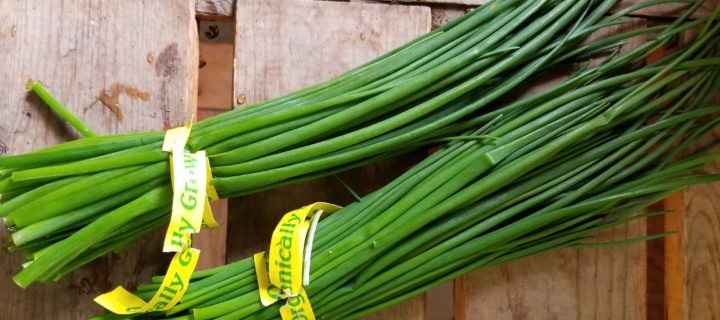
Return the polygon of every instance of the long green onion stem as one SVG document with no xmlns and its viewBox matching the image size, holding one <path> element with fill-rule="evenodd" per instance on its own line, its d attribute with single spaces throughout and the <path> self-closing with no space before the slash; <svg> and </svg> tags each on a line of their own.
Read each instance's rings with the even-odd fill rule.
<svg viewBox="0 0 720 320">
<path fill-rule="evenodd" d="M 79 118 L 78 118 L 68 110 L 38 81 L 32 81 L 27 84 L 27 89 L 32 91 L 46 103 L 53 111 L 85 137 L 93 137 L 97 135 Z"/>
</svg>

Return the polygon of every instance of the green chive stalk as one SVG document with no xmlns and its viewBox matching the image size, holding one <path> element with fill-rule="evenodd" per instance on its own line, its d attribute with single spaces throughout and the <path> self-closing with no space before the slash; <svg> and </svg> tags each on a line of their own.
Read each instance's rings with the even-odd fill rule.
<svg viewBox="0 0 720 320">
<path fill-rule="evenodd" d="M 53 111 L 84 136 L 87 137 L 97 136 L 87 125 L 68 110 L 55 98 L 48 91 L 39 81 L 30 81 L 27 85 L 27 89 L 32 91 L 46 103 Z"/>
<path fill-rule="evenodd" d="M 616 15 L 604 16 L 617 0 L 504 0 L 491 2 L 432 32 L 332 80 L 283 96 L 219 115 L 195 124 L 187 146 L 192 151 L 207 150 L 213 170 L 213 183 L 222 197 L 239 196 L 341 171 L 402 153 L 500 120 L 533 117 L 526 105 L 518 104 L 497 108 L 494 102 L 540 72 L 612 49 L 606 40 L 583 44 L 589 34 L 601 28 L 624 23 L 623 15 L 640 8 L 667 2 L 663 0 L 649 0 Z M 24 252 L 29 261 L 13 279 L 19 286 L 26 287 L 36 281 L 53 281 L 97 257 L 117 249 L 168 221 L 171 206 L 169 169 L 166 154 L 160 150 L 163 132 L 148 132 L 85 138 L 21 155 L 0 157 L 0 212 L 12 238 L 10 250 Z M 684 22 L 694 8 L 660 33 L 644 50 L 636 50 L 632 56 L 604 64 L 602 68 L 576 77 L 567 87 L 578 86 L 601 75 L 617 73 L 628 65 L 627 61 L 639 61 L 680 32 L 696 26 L 698 22 Z M 521 124 L 520 120 L 507 122 L 497 135 L 509 132 Z M 614 46 L 639 32 L 632 32 L 613 38 Z M 507 147 L 491 155 L 496 158 L 513 149 Z M 718 34 L 714 26 L 705 33 L 710 36 Z M 712 61 L 697 60 L 695 64 L 712 65 Z M 691 68 L 695 65 L 680 64 L 677 69 Z M 471 157 L 462 162 L 469 163 L 479 160 Z M 642 32 L 657 32 L 657 28 L 648 28 Z"/>
<path fill-rule="evenodd" d="M 715 142 L 700 148 L 693 148 L 717 128 L 720 106 L 711 103 L 720 88 L 720 38 L 716 37 L 720 23 L 711 19 L 705 21 L 707 32 L 662 63 L 644 64 L 648 47 L 642 46 L 579 72 L 565 82 L 532 97 L 497 107 L 498 113 L 478 114 L 477 118 L 492 117 L 489 121 L 464 120 L 471 128 L 449 139 L 449 143 L 389 184 L 320 221 L 315 237 L 309 284 L 306 289 L 316 317 L 324 319 L 356 319 L 423 292 L 470 270 L 497 265 L 552 249 L 566 247 L 595 247 L 644 241 L 665 235 L 659 234 L 609 243 L 592 242 L 592 236 L 600 230 L 665 212 L 636 213 L 679 189 L 692 185 L 720 181 L 720 175 L 701 172 L 705 164 L 720 157 L 713 149 Z M 247 258 L 218 268 L 196 272 L 181 303 L 164 313 L 146 314 L 142 318 L 165 319 L 278 319 L 280 302 L 265 308 L 260 303 L 252 258 Z M 157 290 L 163 277 L 154 277 L 151 283 L 140 285 L 136 294 L 147 299 Z M 657 39 L 664 39 L 682 23 L 663 29 Z M 112 319 L 124 317 L 108 314 L 102 318 Z"/>
</svg>

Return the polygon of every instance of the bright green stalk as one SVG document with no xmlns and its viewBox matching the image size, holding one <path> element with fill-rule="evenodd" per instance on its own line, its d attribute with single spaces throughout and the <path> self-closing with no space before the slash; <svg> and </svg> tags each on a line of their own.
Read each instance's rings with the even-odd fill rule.
<svg viewBox="0 0 720 320">
<path fill-rule="evenodd" d="M 27 89 L 32 91 L 36 94 L 59 116 L 84 136 L 87 137 L 93 137 L 97 135 L 83 122 L 62 105 L 59 101 L 52 96 L 42 84 L 37 81 L 32 81 L 27 84 Z"/>
</svg>

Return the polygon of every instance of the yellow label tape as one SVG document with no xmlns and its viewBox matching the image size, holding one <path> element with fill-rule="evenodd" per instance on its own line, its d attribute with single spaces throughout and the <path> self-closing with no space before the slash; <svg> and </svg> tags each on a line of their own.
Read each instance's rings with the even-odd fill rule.
<svg viewBox="0 0 720 320">
<path fill-rule="evenodd" d="M 280 289 L 270 283 L 268 271 L 268 252 L 266 251 L 254 254 L 254 263 L 261 302 L 266 307 L 271 305 L 280 299 Z"/>
<path fill-rule="evenodd" d="M 309 283 L 310 260 L 312 241 L 316 225 L 322 213 L 331 213 L 340 209 L 341 207 L 326 203 L 318 202 L 301 208 L 288 213 L 281 219 L 273 233 L 269 251 L 254 254 L 254 261 L 261 302 L 264 306 L 268 306 L 276 302 L 280 299 L 287 299 L 287 303 L 281 309 L 281 315 L 284 320 L 295 319 L 315 319 L 309 300 L 303 287 Z"/>
<path fill-rule="evenodd" d="M 304 289 L 301 290 L 299 295 L 289 298 L 285 304 L 280 309 L 281 318 L 284 320 L 314 320 L 316 319 L 309 300 Z"/>
<path fill-rule="evenodd" d="M 203 215 L 202 219 L 204 227 L 210 228 L 214 228 L 219 226 L 214 217 L 210 205 L 210 201 L 216 201 L 219 200 L 219 196 L 215 188 L 211 183 L 212 175 L 210 165 L 208 160 L 206 160 L 206 189 L 207 197 L 209 201 L 205 201 L 205 206 Z"/>
<path fill-rule="evenodd" d="M 163 244 L 163 252 L 178 252 L 183 250 L 182 238 L 184 233 L 197 233 L 201 229 L 204 217 L 207 226 L 218 226 L 211 213 L 207 192 L 211 176 L 205 151 L 199 151 L 193 154 L 184 148 L 191 131 L 190 123 L 184 127 L 175 128 L 167 131 L 163 145 L 162 150 L 171 153 L 171 170 L 173 189 L 173 196 L 171 220 Z M 217 197 L 216 192 L 212 189 L 212 196 Z"/>
<path fill-rule="evenodd" d="M 131 293 L 121 286 L 108 293 L 103 294 L 95 298 L 94 301 L 113 313 L 123 315 L 168 310 L 177 304 L 187 289 L 191 275 L 194 270 L 198 260 L 200 251 L 189 247 L 184 250 L 175 254 L 160 287 L 151 300 L 147 302 Z M 188 233 L 186 241 L 190 241 Z"/>
<path fill-rule="evenodd" d="M 171 178 L 173 189 L 173 196 L 171 220 L 164 240 L 163 247 L 163 252 L 176 252 L 167 271 L 166 275 L 160 287 L 151 300 L 147 302 L 129 292 L 121 286 L 110 292 L 96 297 L 95 301 L 105 308 L 116 314 L 129 314 L 168 310 L 177 304 L 185 293 L 199 257 L 200 251 L 191 247 L 191 235 L 200 231 L 203 225 L 212 228 L 218 225 L 212 214 L 209 201 L 219 199 L 218 194 L 210 182 L 212 176 L 209 163 L 204 150 L 192 153 L 184 148 L 191 131 L 191 120 L 186 126 L 172 129 L 166 132 L 162 150 L 166 152 L 171 152 L 170 159 Z"/>
<path fill-rule="evenodd" d="M 280 291 L 287 297 L 298 295 L 303 284 L 303 259 L 305 240 L 309 226 L 309 221 L 306 221 L 309 215 L 321 210 L 327 213 L 337 211 L 341 207 L 326 203 L 318 202 L 293 211 L 285 215 L 279 223 L 273 233 L 269 251 L 269 275 L 270 283 L 280 288 Z"/>
</svg>

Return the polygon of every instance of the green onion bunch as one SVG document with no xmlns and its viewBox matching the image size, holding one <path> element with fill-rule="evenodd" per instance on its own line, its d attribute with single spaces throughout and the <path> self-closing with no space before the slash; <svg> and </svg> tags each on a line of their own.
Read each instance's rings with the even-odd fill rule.
<svg viewBox="0 0 720 320">
<path fill-rule="evenodd" d="M 605 40 L 582 44 L 589 34 L 602 28 L 624 23 L 623 16 L 634 10 L 669 1 L 653 0 L 644 2 L 612 16 L 604 16 L 617 0 L 504 0 L 489 3 L 440 28 L 335 79 L 277 98 L 222 114 L 195 124 L 187 145 L 191 151 L 206 150 L 210 158 L 214 183 L 222 198 L 243 195 L 329 174 L 398 154 L 490 122 L 499 114 L 492 103 L 532 76 L 560 64 L 616 49 L 619 43 Z M 149 132 L 84 138 L 26 154 L 0 158 L 0 211 L 11 237 L 10 250 L 24 253 L 28 260 L 13 280 L 24 288 L 36 281 L 53 281 L 108 252 L 122 248 L 142 235 L 161 226 L 169 220 L 171 191 L 167 154 L 161 151 L 163 132 Z"/>
<path fill-rule="evenodd" d="M 706 163 L 719 157 L 714 144 L 696 145 L 720 124 L 720 107 L 712 102 L 720 87 L 720 23 L 709 19 L 696 22 L 671 24 L 659 32 L 656 38 L 624 54 L 613 56 L 595 67 L 584 68 L 564 82 L 537 95 L 495 108 L 490 120 L 465 131 L 396 180 L 327 217 L 319 223 L 312 249 L 311 283 L 305 288 L 317 318 L 325 319 L 356 319 L 408 298 L 471 270 L 496 265 L 558 247 L 608 245 L 588 242 L 596 231 L 662 212 L 636 212 L 686 186 L 720 180 L 720 176 L 700 171 Z M 145 314 L 141 318 L 204 319 L 278 319 L 280 302 L 268 307 L 261 306 L 252 257 L 217 268 L 195 272 L 182 302 L 165 313 Z M 688 27 L 701 27 L 699 35 L 689 46 L 647 65 L 643 62 L 662 42 Z M 164 278 L 155 276 L 152 283 L 141 285 L 136 294 L 149 300 Z M 629 242 L 663 236 L 659 234 L 625 241 Z"/>
</svg>

